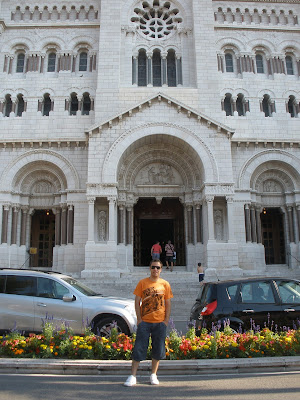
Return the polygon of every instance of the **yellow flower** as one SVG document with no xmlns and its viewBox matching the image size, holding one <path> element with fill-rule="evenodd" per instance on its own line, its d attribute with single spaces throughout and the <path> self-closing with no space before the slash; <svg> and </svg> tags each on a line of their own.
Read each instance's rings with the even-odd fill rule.
<svg viewBox="0 0 300 400">
<path fill-rule="evenodd" d="M 205 349 L 209 349 L 209 346 L 208 345 L 204 345 L 203 348 Z"/>
<path fill-rule="evenodd" d="M 237 347 L 239 345 L 235 342 L 233 342 L 232 345 L 233 347 Z"/>
<path fill-rule="evenodd" d="M 197 349 L 197 346 L 193 345 L 195 346 L 191 346 L 191 350 L 194 351 Z"/>
<path fill-rule="evenodd" d="M 88 350 L 92 350 L 92 346 L 88 346 Z"/>
<path fill-rule="evenodd" d="M 110 349 L 112 347 L 110 345 L 106 345 L 105 347 L 106 349 Z"/>
</svg>

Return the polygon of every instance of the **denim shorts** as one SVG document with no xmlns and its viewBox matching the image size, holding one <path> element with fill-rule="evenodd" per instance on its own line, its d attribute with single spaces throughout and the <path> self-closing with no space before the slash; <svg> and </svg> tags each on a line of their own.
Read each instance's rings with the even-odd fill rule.
<svg viewBox="0 0 300 400">
<path fill-rule="evenodd" d="M 152 253 L 152 260 L 160 260 L 160 253 Z"/>
<path fill-rule="evenodd" d="M 164 322 L 156 323 L 151 323 L 143 321 L 137 327 L 136 339 L 132 355 L 133 360 L 137 361 L 141 361 L 147 359 L 147 351 L 149 343 L 149 338 L 151 334 L 152 341 L 152 358 L 156 360 L 160 360 L 165 358 L 165 350 L 166 326 Z"/>
</svg>

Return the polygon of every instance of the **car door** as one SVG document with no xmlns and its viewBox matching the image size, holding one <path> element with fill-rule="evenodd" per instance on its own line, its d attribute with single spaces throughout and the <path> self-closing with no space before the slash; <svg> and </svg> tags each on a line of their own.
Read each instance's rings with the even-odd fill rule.
<svg viewBox="0 0 300 400">
<path fill-rule="evenodd" d="M 50 277 L 39 277 L 37 280 L 37 295 L 34 299 L 35 318 L 34 327 L 36 331 L 40 331 L 44 321 L 52 322 L 54 326 L 59 329 L 63 323 L 70 327 L 74 330 L 74 333 L 80 333 L 84 330 L 83 326 L 82 301 L 78 295 L 74 295 L 73 301 L 64 301 L 63 296 L 67 294 L 72 294 L 68 287 Z"/>
<path fill-rule="evenodd" d="M 261 281 L 255 281 L 243 282 L 241 286 L 240 295 L 237 306 L 237 313 L 235 314 L 243 323 L 245 329 L 253 329 L 258 326 L 262 328 L 271 324 L 271 321 L 275 318 L 277 319 L 280 312 L 280 307 L 279 300 L 276 296 L 272 281 L 270 280 L 263 280 Z"/>
<path fill-rule="evenodd" d="M 300 284 L 298 281 L 290 280 L 281 280 L 277 279 L 276 283 L 281 300 L 281 307 L 280 326 L 286 326 L 292 328 L 296 325 L 298 328 L 297 322 L 300 318 Z"/>
<path fill-rule="evenodd" d="M 34 327 L 34 296 L 36 293 L 36 278 L 31 276 L 17 275 L 11 275 L 7 274 L 4 279 L 2 275 L 1 280 L 0 303 L 0 330 L 7 330 L 16 329 L 20 331 L 33 331 Z"/>
</svg>

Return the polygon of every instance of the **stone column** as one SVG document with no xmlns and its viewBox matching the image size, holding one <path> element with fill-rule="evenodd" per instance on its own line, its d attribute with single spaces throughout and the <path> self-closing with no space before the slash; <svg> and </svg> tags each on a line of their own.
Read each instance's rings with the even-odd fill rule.
<svg viewBox="0 0 300 400">
<path fill-rule="evenodd" d="M 68 236 L 67 241 L 68 239 L 68 244 L 73 244 L 74 240 L 74 208 L 72 204 L 68 205 Z"/>
<path fill-rule="evenodd" d="M 88 199 L 88 203 L 89 207 L 88 212 L 88 241 L 90 242 L 94 242 L 94 229 L 95 229 L 94 225 L 95 223 L 94 218 L 95 212 L 94 207 L 96 198 L 95 197 L 91 197 L 89 198 Z"/>
<path fill-rule="evenodd" d="M 152 52 L 147 52 L 147 86 L 153 86 L 153 82 L 152 65 Z"/>
<path fill-rule="evenodd" d="M 287 206 L 288 222 L 289 228 L 289 232 L 290 242 L 295 242 L 294 228 L 293 219 L 293 207 L 291 206 Z"/>
<path fill-rule="evenodd" d="M 246 242 L 251 242 L 251 230 L 250 215 L 249 204 L 245 204 L 245 210 L 244 208 L 245 216 L 245 222 L 246 238 Z"/>
<path fill-rule="evenodd" d="M 131 245 L 133 242 L 133 208 L 134 207 L 130 206 L 126 208 L 126 244 Z"/>
<path fill-rule="evenodd" d="M 256 229 L 257 239 L 257 243 L 262 243 L 261 225 L 261 215 L 260 217 L 261 212 L 260 207 L 257 207 L 256 210 Z"/>
<path fill-rule="evenodd" d="M 116 241 L 115 236 L 115 211 L 116 197 L 112 196 L 110 197 L 108 197 L 109 205 L 109 241 L 113 241 L 114 242 Z"/>
<path fill-rule="evenodd" d="M 55 245 L 57 246 L 61 245 L 61 208 L 56 208 L 55 213 Z"/>
<path fill-rule="evenodd" d="M 257 242 L 257 231 L 256 216 L 255 207 L 253 206 L 251 206 L 250 210 L 250 214 L 251 232 L 251 237 L 253 243 Z"/>
<path fill-rule="evenodd" d="M 176 54 L 176 72 L 177 86 L 181 86 L 183 84 L 182 71 L 182 65 L 181 56 Z"/>
<path fill-rule="evenodd" d="M 201 204 L 196 204 L 195 208 L 196 212 L 196 241 L 197 243 L 201 243 L 203 242 L 202 235 L 202 209 Z"/>
<path fill-rule="evenodd" d="M 187 240 L 188 238 L 188 244 L 192 244 L 193 242 L 193 209 L 192 205 L 186 205 L 187 215 L 187 221 L 188 227 L 187 231 L 188 235 Z"/>
<path fill-rule="evenodd" d="M 61 243 L 62 245 L 66 245 L 67 243 L 67 209 L 66 205 L 64 205 L 62 206 L 61 221 Z"/>
<path fill-rule="evenodd" d="M 208 229 L 208 240 L 211 241 L 215 241 L 214 223 L 213 206 L 214 196 L 206 196 L 205 201 L 206 199 L 207 207 L 207 211 L 208 225 L 207 223 Z"/>
<path fill-rule="evenodd" d="M 226 196 L 227 206 L 227 215 L 228 233 L 228 241 L 235 241 L 234 227 L 233 206 L 233 197 L 229 196 Z"/>
<path fill-rule="evenodd" d="M 163 52 L 165 53 L 161 53 L 162 69 L 162 86 L 167 86 L 167 57 L 167 53 Z"/>
<path fill-rule="evenodd" d="M 296 208 L 297 223 L 298 237 L 298 242 L 300 242 L 300 204 L 298 204 L 297 203 Z"/>
<path fill-rule="evenodd" d="M 18 219 L 19 209 L 17 206 L 13 206 L 12 215 L 12 219 L 11 236 L 11 244 L 16 244 L 17 240 L 17 231 Z"/>
<path fill-rule="evenodd" d="M 8 228 L 8 218 L 10 206 L 8 205 L 4 205 L 3 210 L 2 226 L 1 243 L 6 243 L 8 242 L 7 238 Z"/>
<path fill-rule="evenodd" d="M 126 243 L 125 242 L 125 231 L 126 233 L 125 226 L 126 223 L 125 218 L 125 208 L 123 204 L 120 204 L 119 207 L 119 224 L 118 228 L 119 232 L 119 242 L 122 244 Z"/>
<path fill-rule="evenodd" d="M 132 61 L 132 85 L 133 85 L 137 86 L 138 82 L 138 55 L 134 55 Z"/>
<path fill-rule="evenodd" d="M 26 245 L 26 234 L 27 222 L 28 208 L 26 207 L 22 207 L 21 213 L 21 227 L 20 244 L 21 246 Z"/>
</svg>

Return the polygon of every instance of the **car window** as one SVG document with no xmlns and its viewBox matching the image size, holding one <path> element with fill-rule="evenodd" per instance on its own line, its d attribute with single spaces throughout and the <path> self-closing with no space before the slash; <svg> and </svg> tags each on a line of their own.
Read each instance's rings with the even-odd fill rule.
<svg viewBox="0 0 300 400">
<path fill-rule="evenodd" d="M 240 285 L 236 284 L 235 285 L 231 285 L 227 287 L 228 300 L 229 299 L 231 301 L 235 301 L 237 294 L 238 286 Z"/>
<path fill-rule="evenodd" d="M 31 296 L 35 296 L 36 294 L 36 285 L 37 285 L 36 281 L 37 281 L 35 277 L 27 276 L 7 275 L 6 286 L 5 294 L 10 294 L 20 295 Z"/>
<path fill-rule="evenodd" d="M 56 299 L 63 299 L 64 295 L 69 293 L 69 290 L 64 286 L 58 282 L 48 278 L 38 278 L 37 296 L 40 297 Z"/>
<path fill-rule="evenodd" d="M 258 303 L 265 304 L 263 303 L 270 304 L 275 303 L 274 295 L 272 290 L 272 286 L 271 282 L 266 281 L 262 281 L 258 282 L 257 281 L 253 282 L 250 282 L 242 284 L 241 293 L 241 298 L 243 303 Z"/>
<path fill-rule="evenodd" d="M 5 277 L 6 276 L 2 275 L 0 277 L 0 293 L 4 293 L 5 283 Z"/>
<path fill-rule="evenodd" d="M 80 282 L 73 278 L 68 277 L 64 277 L 63 280 L 79 291 L 87 296 L 96 296 L 97 294 L 95 291 L 86 286 Z"/>
<path fill-rule="evenodd" d="M 276 281 L 280 295 L 281 298 L 283 303 L 295 304 L 300 303 L 300 286 L 298 282 L 292 281 Z"/>
</svg>

